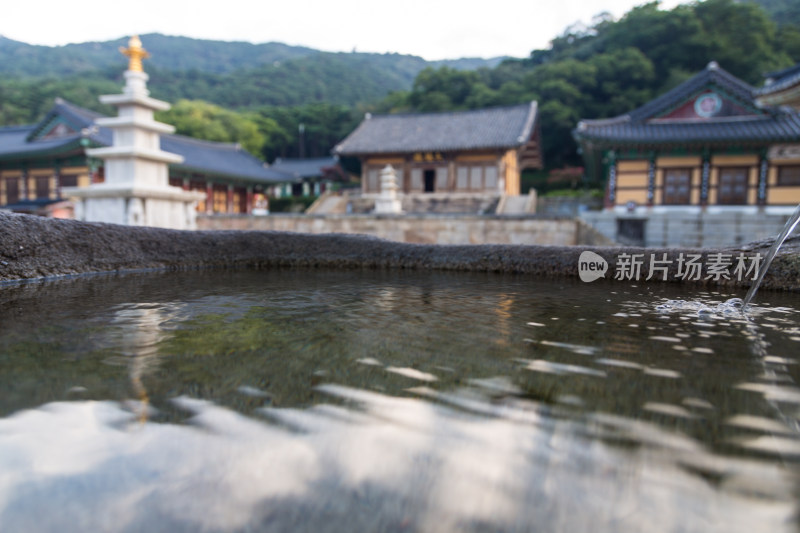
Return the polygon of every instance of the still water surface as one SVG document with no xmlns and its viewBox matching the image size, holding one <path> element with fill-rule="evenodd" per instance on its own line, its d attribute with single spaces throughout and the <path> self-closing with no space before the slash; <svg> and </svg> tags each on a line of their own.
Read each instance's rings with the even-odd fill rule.
<svg viewBox="0 0 800 533">
<path fill-rule="evenodd" d="M 279 271 L 167 273 L 77 279 L 41 285 L 0 286 L 0 530 L 20 531 L 797 531 L 800 489 L 800 300 L 797 295 L 762 292 L 747 316 L 713 307 L 736 294 L 680 291 L 662 285 L 538 280 L 523 276 L 414 273 Z"/>
</svg>

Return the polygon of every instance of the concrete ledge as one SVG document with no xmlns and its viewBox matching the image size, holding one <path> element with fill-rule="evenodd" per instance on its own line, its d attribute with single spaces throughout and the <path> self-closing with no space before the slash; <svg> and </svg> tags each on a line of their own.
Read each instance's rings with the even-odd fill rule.
<svg viewBox="0 0 800 533">
<path fill-rule="evenodd" d="M 442 213 L 430 214 L 412 213 L 402 214 L 369 214 L 289 215 L 277 214 L 261 217 L 230 215 L 198 216 L 198 230 L 238 230 L 281 231 L 316 234 L 337 233 L 366 235 L 403 243 L 460 245 L 467 244 L 575 245 L 584 243 L 579 238 L 578 221 L 569 217 L 539 217 L 535 215 L 473 215 Z"/>
<path fill-rule="evenodd" d="M 156 268 L 174 270 L 210 267 L 244 267 L 255 268 L 290 267 L 393 269 L 418 269 L 518 273 L 540 276 L 564 276 L 578 278 L 578 256 L 587 249 L 593 250 L 609 261 L 609 278 L 614 276 L 617 256 L 622 253 L 642 253 L 646 261 L 653 252 L 660 259 L 663 251 L 673 260 L 682 250 L 660 250 L 635 248 L 503 245 L 431 245 L 398 243 L 365 236 L 333 234 L 314 235 L 293 233 L 244 231 L 183 231 L 61 220 L 0 212 L 0 282 L 74 274 Z M 766 279 L 764 288 L 800 290 L 800 249 L 796 240 L 790 251 L 777 257 Z M 748 286 L 750 281 L 722 280 L 679 282 L 705 285 Z M 746 247 L 726 249 L 725 253 L 765 251 L 769 243 L 756 243 Z M 688 250 L 702 255 L 704 261 L 719 250 Z M 677 267 L 673 264 L 670 271 L 671 280 Z"/>
</svg>

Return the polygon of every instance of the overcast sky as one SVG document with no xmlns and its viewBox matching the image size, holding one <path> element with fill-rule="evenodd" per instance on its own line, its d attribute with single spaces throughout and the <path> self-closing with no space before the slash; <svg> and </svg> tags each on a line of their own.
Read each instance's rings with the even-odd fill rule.
<svg viewBox="0 0 800 533">
<path fill-rule="evenodd" d="M 17 0 L 4 3 L 0 20 L 0 35 L 32 44 L 57 45 L 79 42 L 108 40 L 132 34 L 159 33 L 209 39 L 260 43 L 274 41 L 331 51 L 392 52 L 417 55 L 429 60 L 464 57 L 527 56 L 532 49 L 543 48 L 569 25 L 579 21 L 589 23 L 594 15 L 607 10 L 616 18 L 644 0 L 491 0 L 479 3 L 474 0 L 293 0 L 270 1 L 236 0 L 196 0 L 192 2 L 176 2 L 168 0 L 134 0 L 130 2 L 107 0 Z M 683 0 L 664 0 L 661 8 L 672 8 Z"/>
</svg>

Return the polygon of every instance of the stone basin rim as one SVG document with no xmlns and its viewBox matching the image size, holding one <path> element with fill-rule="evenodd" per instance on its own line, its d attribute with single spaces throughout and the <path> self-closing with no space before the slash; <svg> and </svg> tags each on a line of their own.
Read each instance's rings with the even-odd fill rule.
<svg viewBox="0 0 800 533">
<path fill-rule="evenodd" d="M 292 267 L 348 269 L 396 269 L 511 273 L 553 278 L 578 278 L 578 257 L 586 250 L 594 251 L 609 262 L 608 278 L 613 278 L 618 254 L 644 254 L 645 260 L 653 253 L 660 259 L 665 252 L 672 263 L 668 282 L 653 278 L 645 283 L 677 283 L 690 285 L 747 288 L 751 280 L 675 280 L 676 259 L 680 253 L 701 254 L 704 262 L 711 254 L 765 253 L 772 241 L 760 241 L 734 247 L 706 249 L 680 248 L 644 248 L 621 246 L 564 246 L 489 244 L 457 245 L 400 243 L 364 235 L 327 233 L 316 234 L 262 231 L 219 230 L 187 231 L 93 223 L 0 212 L 0 286 L 30 281 L 72 278 L 86 274 L 186 270 L 210 268 L 259 268 Z M 800 238 L 788 239 L 782 252 L 774 261 L 760 289 L 800 291 Z"/>
</svg>

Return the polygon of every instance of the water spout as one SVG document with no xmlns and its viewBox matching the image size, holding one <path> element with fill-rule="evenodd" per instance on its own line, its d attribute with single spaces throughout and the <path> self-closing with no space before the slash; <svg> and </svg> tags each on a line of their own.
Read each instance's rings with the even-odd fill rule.
<svg viewBox="0 0 800 533">
<path fill-rule="evenodd" d="M 747 307 L 755 295 L 770 265 L 781 246 L 786 239 L 791 233 L 800 221 L 800 206 L 799 204 L 776 239 L 766 255 L 763 265 L 759 272 L 758 277 L 755 282 L 751 286 L 743 302 L 742 311 L 746 311 Z"/>
</svg>

